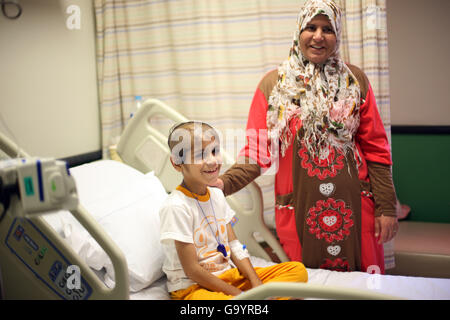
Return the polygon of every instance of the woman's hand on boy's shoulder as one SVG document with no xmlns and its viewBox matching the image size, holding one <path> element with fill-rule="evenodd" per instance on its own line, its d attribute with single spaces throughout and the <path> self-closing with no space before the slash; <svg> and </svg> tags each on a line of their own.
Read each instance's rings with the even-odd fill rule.
<svg viewBox="0 0 450 320">
<path fill-rule="evenodd" d="M 222 179 L 218 178 L 215 181 L 209 184 L 210 187 L 215 187 L 221 189 L 223 192 L 224 188 L 224 184 Z"/>
</svg>

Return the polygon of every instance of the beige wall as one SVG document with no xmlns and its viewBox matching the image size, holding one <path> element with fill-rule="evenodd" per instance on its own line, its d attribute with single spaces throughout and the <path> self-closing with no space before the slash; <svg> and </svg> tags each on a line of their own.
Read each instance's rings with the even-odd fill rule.
<svg viewBox="0 0 450 320">
<path fill-rule="evenodd" d="M 29 153 L 36 156 L 65 157 L 100 150 L 100 132 L 96 75 L 94 11 L 91 0 L 18 0 L 23 9 L 22 16 L 15 20 L 9 20 L 0 13 L 0 112 L 3 119 L 16 138 L 18 143 Z M 81 24 L 79 30 L 69 30 L 65 25 L 70 14 L 66 14 L 66 8 L 72 4 L 78 5 L 81 13 Z M 4 124 L 0 123 L 0 132 L 7 134 Z"/>
<path fill-rule="evenodd" d="M 450 125 L 450 101 L 448 97 L 450 90 L 450 20 L 448 16 L 450 9 L 450 0 L 387 0 L 387 12 L 389 51 L 391 104 L 391 117 L 393 125 Z"/>
</svg>

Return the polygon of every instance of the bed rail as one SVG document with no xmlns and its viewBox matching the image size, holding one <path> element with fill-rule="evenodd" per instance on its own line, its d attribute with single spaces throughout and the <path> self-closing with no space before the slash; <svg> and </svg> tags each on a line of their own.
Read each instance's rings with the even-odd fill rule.
<svg viewBox="0 0 450 320">
<path fill-rule="evenodd" d="M 19 157 L 25 157 L 29 158 L 31 156 L 19 147 L 10 139 L 7 136 L 0 132 L 0 150 L 1 150 L 7 155 L 12 158 Z"/>
<path fill-rule="evenodd" d="M 314 298 L 319 299 L 355 300 L 403 300 L 405 299 L 372 291 L 352 288 L 339 287 L 319 285 L 304 283 L 271 282 L 244 292 L 233 299 L 238 300 L 261 300 L 276 297 Z"/>
</svg>

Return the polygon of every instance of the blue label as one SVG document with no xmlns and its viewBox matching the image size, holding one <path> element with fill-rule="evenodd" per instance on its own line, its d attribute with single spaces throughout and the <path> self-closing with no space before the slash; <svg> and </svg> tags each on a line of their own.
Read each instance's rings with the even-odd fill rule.
<svg viewBox="0 0 450 320">
<path fill-rule="evenodd" d="M 50 269 L 49 274 L 50 279 L 54 282 L 55 282 L 57 277 L 61 271 L 62 269 L 62 263 L 59 261 L 55 261 Z"/>
<path fill-rule="evenodd" d="M 230 222 L 231 226 L 234 227 L 234 226 L 238 221 L 239 219 L 235 216 L 234 215 Z"/>
<path fill-rule="evenodd" d="M 25 241 L 36 251 L 39 249 L 38 245 L 26 234 L 23 235 Z"/>
</svg>

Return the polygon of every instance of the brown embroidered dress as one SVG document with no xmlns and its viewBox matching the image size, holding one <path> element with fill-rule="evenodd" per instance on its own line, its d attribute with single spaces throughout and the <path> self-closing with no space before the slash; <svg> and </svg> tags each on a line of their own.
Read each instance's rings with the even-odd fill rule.
<svg viewBox="0 0 450 320">
<path fill-rule="evenodd" d="M 363 72 L 354 66 L 344 63 L 340 57 L 339 46 L 341 39 L 341 11 L 332 0 L 308 0 L 300 10 L 289 56 L 277 69 L 264 77 L 254 95 L 247 123 L 247 144 L 241 152 L 240 157 L 253 164 L 235 165 L 223 175 L 225 193 L 229 194 L 241 188 L 260 174 L 260 168 L 268 168 L 272 164 L 278 165 L 275 180 L 276 207 L 275 212 L 276 229 L 280 242 L 290 259 L 301 261 L 308 267 L 347 271 L 364 270 L 377 265 L 380 272 L 384 272 L 383 246 L 377 243 L 374 234 L 375 215 L 395 215 L 396 197 L 390 170 L 391 162 L 390 148 L 369 81 Z M 309 61 L 302 51 L 302 45 L 308 47 L 300 34 L 312 25 L 307 24 L 319 15 L 326 15 L 336 40 L 334 50 L 323 61 L 314 63 Z M 332 44 L 333 35 L 328 33 L 328 39 Z"/>
<path fill-rule="evenodd" d="M 356 66 L 348 65 L 361 85 L 362 96 L 366 97 L 360 108 L 360 125 L 355 138 L 360 157 L 360 165 L 356 168 L 353 154 L 344 155 L 335 152 L 331 153 L 330 163 L 312 160 L 297 138 L 287 149 L 285 155 L 278 158 L 278 170 L 275 177 L 275 194 L 276 200 L 275 215 L 276 229 L 280 242 L 289 258 L 293 260 L 302 261 L 306 267 L 323 268 L 337 270 L 359 270 L 366 271 L 369 266 L 376 265 L 384 272 L 383 248 L 374 237 L 374 217 L 381 214 L 395 216 L 395 206 L 396 198 L 390 170 L 391 162 L 390 150 L 384 128 L 378 112 L 372 90 L 364 74 Z M 261 168 L 267 168 L 272 164 L 268 150 L 261 150 L 256 142 L 260 138 L 252 133 L 267 129 L 265 118 L 268 108 L 268 99 L 277 80 L 277 71 L 273 70 L 264 76 L 255 93 L 250 110 L 247 126 L 247 143 L 240 154 L 240 160 L 247 158 L 246 164 L 240 161 L 220 177 L 224 182 L 224 193 L 228 195 L 238 191 L 261 174 Z M 289 123 L 292 132 L 301 136 L 301 122 L 296 118 Z"/>
</svg>

